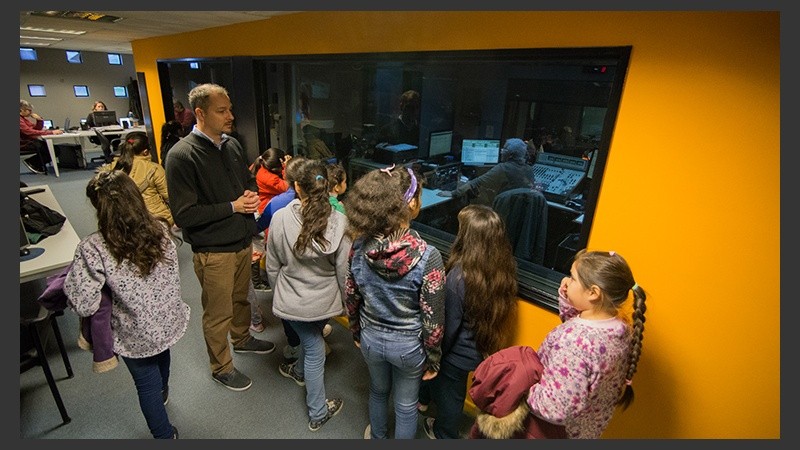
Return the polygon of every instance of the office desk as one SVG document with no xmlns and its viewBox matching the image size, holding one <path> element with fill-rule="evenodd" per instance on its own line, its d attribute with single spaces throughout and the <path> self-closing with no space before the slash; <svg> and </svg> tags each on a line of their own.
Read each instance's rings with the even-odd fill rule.
<svg viewBox="0 0 800 450">
<path fill-rule="evenodd" d="M 49 276 L 57 273 L 66 267 L 72 262 L 76 248 L 80 240 L 70 222 L 68 217 L 59 232 L 40 241 L 36 244 L 31 245 L 31 249 L 39 248 L 45 250 L 42 254 L 26 261 L 20 261 L 20 284 L 32 280 Z M 26 187 L 20 189 L 24 192 L 37 188 L 45 188 L 44 192 L 33 194 L 30 197 L 51 208 L 63 214 L 63 211 L 47 185 Z"/>
<path fill-rule="evenodd" d="M 40 137 L 46 142 L 51 158 L 56 177 L 60 177 L 59 170 L 55 153 L 55 141 L 71 141 L 77 144 L 82 144 L 81 139 L 96 136 L 96 133 L 91 129 L 89 130 L 84 130 L 68 132 L 58 135 L 45 135 Z M 113 136 L 121 136 L 131 132 L 138 131 L 145 132 L 146 130 L 144 126 L 139 126 L 126 129 L 111 131 L 102 131 L 104 135 Z"/>
<path fill-rule="evenodd" d="M 425 209 L 439 204 L 447 201 L 452 200 L 452 197 L 443 197 L 436 195 L 442 190 L 438 189 L 433 189 L 423 188 L 421 199 L 421 209 Z"/>
</svg>

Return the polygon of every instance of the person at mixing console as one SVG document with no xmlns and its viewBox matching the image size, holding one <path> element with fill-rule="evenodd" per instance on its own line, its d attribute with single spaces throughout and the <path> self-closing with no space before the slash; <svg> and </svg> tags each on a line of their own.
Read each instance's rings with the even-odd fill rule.
<svg viewBox="0 0 800 450">
<path fill-rule="evenodd" d="M 401 95 L 399 100 L 400 114 L 382 127 L 380 131 L 381 141 L 392 145 L 402 143 L 417 146 L 419 145 L 419 123 L 421 102 L 419 93 L 414 90 L 408 90 Z"/>
<path fill-rule="evenodd" d="M 470 203 L 487 205 L 491 207 L 494 199 L 498 194 L 511 189 L 527 187 L 534 188 L 534 168 L 526 162 L 528 154 L 527 145 L 521 138 L 511 138 L 506 140 L 500 154 L 502 162 L 498 164 L 485 173 L 459 186 L 455 190 L 449 191 L 444 190 L 439 192 L 438 196 L 460 198 L 469 193 Z"/>
</svg>

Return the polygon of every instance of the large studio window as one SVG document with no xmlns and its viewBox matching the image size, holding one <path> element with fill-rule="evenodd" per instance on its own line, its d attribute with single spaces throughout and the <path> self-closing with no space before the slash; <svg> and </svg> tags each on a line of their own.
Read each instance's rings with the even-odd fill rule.
<svg viewBox="0 0 800 450">
<path fill-rule="evenodd" d="M 519 296 L 556 311 L 557 289 L 576 251 L 587 246 L 631 49 L 627 47 L 600 47 L 596 48 L 463 51 L 286 56 L 226 60 L 227 74 L 234 65 L 246 71 L 252 62 L 256 99 L 251 107 L 255 123 L 237 120 L 237 128 L 257 130 L 258 148 L 278 147 L 296 155 L 339 159 L 346 168 L 350 185 L 366 172 L 395 163 L 412 164 L 425 178 L 422 212 L 412 226 L 446 256 L 457 231 L 457 212 L 467 204 L 478 202 L 491 206 L 506 219 L 518 262 Z M 510 190 L 511 182 L 483 183 L 473 190 L 473 181 L 505 163 L 508 153 L 500 151 L 510 137 L 526 140 L 523 170 L 533 174 L 533 180 Z M 186 60 L 160 63 L 176 92 L 198 77 L 183 74 Z M 468 189 L 456 198 L 437 195 L 440 191 L 450 191 L 465 185 Z M 247 106 L 247 96 L 233 102 Z M 252 88 L 244 82 L 239 88 L 247 92 Z M 165 111 L 171 111 L 171 102 L 165 99 Z"/>
<path fill-rule="evenodd" d="M 552 49 L 326 55 L 265 59 L 260 71 L 271 120 L 266 121 L 272 143 L 296 154 L 309 155 L 309 139 L 321 139 L 335 157 L 345 164 L 351 185 L 365 172 L 394 163 L 412 164 L 426 178 L 422 212 L 412 226 L 446 255 L 457 231 L 457 212 L 469 203 L 484 203 L 500 212 L 507 222 L 518 262 L 521 297 L 555 309 L 558 283 L 567 272 L 575 252 L 587 244 L 631 47 L 606 48 Z M 520 138 L 527 142 L 526 164 L 533 166 L 534 181 L 529 187 L 510 189 L 509 183 L 485 184 L 457 198 L 436 195 L 441 191 L 450 191 L 483 175 L 504 162 L 500 150 L 508 138 Z M 397 127 L 398 120 L 415 126 Z"/>
</svg>

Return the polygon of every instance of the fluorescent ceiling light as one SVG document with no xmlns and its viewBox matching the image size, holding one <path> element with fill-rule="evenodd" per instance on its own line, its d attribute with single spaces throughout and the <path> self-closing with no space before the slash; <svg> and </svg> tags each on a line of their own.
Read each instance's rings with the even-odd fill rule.
<svg viewBox="0 0 800 450">
<path fill-rule="evenodd" d="M 39 47 L 43 47 L 52 45 L 51 43 L 47 42 L 36 42 L 24 41 L 20 41 L 20 45 L 22 46 Z"/>
<path fill-rule="evenodd" d="M 30 39 L 39 40 L 56 41 L 60 41 L 64 40 L 62 38 L 44 37 L 20 35 L 20 39 Z"/>
<path fill-rule="evenodd" d="M 29 27 L 25 26 L 25 27 L 21 26 L 20 29 L 22 31 L 31 31 L 53 33 L 59 34 L 78 35 L 82 35 L 87 33 L 87 31 L 67 30 L 59 30 L 48 28 Z"/>
</svg>

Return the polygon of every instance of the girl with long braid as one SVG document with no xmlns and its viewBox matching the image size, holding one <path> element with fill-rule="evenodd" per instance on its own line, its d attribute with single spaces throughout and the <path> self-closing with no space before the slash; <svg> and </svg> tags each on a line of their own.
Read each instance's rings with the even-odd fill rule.
<svg viewBox="0 0 800 450">
<path fill-rule="evenodd" d="M 563 322 L 546 336 L 537 353 L 543 367 L 540 380 L 530 388 L 527 401 L 533 414 L 552 423 L 564 425 L 569 438 L 600 438 L 618 405 L 627 408 L 633 400 L 632 380 L 641 354 L 645 317 L 645 291 L 637 284 L 626 260 L 615 251 L 578 251 L 570 270 L 570 276 L 563 279 L 559 289 L 559 315 Z M 633 312 L 630 320 L 621 314 L 622 306 L 626 304 L 630 290 L 633 294 Z"/>
</svg>

